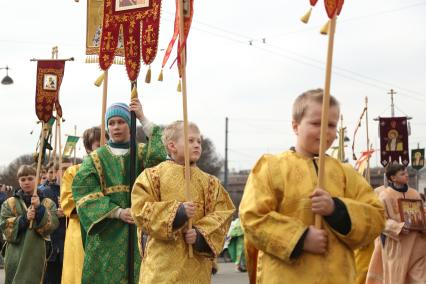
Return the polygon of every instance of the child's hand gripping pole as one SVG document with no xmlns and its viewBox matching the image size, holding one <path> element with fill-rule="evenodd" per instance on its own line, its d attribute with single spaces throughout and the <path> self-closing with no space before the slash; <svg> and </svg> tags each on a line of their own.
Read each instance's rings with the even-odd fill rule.
<svg viewBox="0 0 426 284">
<path fill-rule="evenodd" d="M 40 139 L 39 150 L 38 158 L 37 163 L 36 177 L 35 184 L 32 196 L 34 197 L 38 197 L 37 192 L 38 185 L 40 180 L 40 174 L 41 168 L 42 156 L 46 134 L 47 134 L 49 129 L 49 125 L 47 123 L 43 122 L 42 123 L 42 130 Z M 31 229 L 33 225 L 33 220 L 31 220 L 30 223 L 29 228 Z M 33 208 L 33 205 L 31 205 L 30 208 Z"/>
</svg>

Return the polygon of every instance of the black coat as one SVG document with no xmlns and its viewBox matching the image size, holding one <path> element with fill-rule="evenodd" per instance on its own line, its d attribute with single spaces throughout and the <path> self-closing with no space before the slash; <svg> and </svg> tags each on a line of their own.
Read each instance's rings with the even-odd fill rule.
<svg viewBox="0 0 426 284">
<path fill-rule="evenodd" d="M 52 246 L 53 250 L 51 255 L 48 261 L 55 261 L 57 257 L 60 257 L 60 261 L 63 262 L 64 246 L 66 226 L 66 219 L 63 217 L 59 219 L 59 226 L 51 235 Z M 59 208 L 60 186 L 56 184 L 49 184 L 44 188 L 43 193 L 44 197 L 48 198 L 55 202 L 57 208 Z"/>
</svg>

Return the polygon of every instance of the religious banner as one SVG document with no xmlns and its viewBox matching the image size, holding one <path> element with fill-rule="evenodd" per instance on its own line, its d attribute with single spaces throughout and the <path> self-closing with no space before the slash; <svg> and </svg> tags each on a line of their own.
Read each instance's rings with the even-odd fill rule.
<svg viewBox="0 0 426 284">
<path fill-rule="evenodd" d="M 101 69 L 106 70 L 113 64 L 116 49 L 119 42 L 119 35 L 122 30 L 125 61 L 126 68 L 128 76 L 131 81 L 135 81 L 139 74 L 141 56 L 144 63 L 148 65 L 152 63 L 156 56 L 158 45 L 161 4 L 161 0 L 104 0 L 104 13 L 100 44 L 99 61 Z"/>
<path fill-rule="evenodd" d="M 174 25 L 174 33 L 170 41 L 167 49 L 164 56 L 162 64 L 162 68 L 164 68 L 170 56 L 177 38 L 179 36 L 178 45 L 177 58 L 176 57 L 175 62 L 177 59 L 179 74 L 181 74 L 181 59 L 180 55 L 183 48 L 186 44 L 187 37 L 188 37 L 192 21 L 194 11 L 193 10 L 193 0 L 183 0 L 184 14 L 184 34 L 183 38 L 179 34 L 179 24 L 180 18 L 179 20 L 178 0 L 176 0 L 176 11 Z M 182 42 L 182 38 L 185 39 Z"/>
<path fill-rule="evenodd" d="M 380 134 L 381 156 L 381 164 L 385 167 L 390 163 L 401 163 L 407 167 L 409 163 L 408 142 L 408 138 L 407 117 L 396 117 L 382 118 L 381 116 L 380 120 Z"/>
<path fill-rule="evenodd" d="M 104 4 L 104 0 L 87 0 L 87 15 L 86 38 L 86 63 L 98 63 L 99 61 L 98 57 L 99 53 L 101 37 Z M 116 56 L 124 57 L 124 52 L 122 34 L 120 30 L 117 46 L 115 52 Z M 119 60 L 115 60 L 114 63 L 123 63 Z"/>
<path fill-rule="evenodd" d="M 66 144 L 65 144 L 62 156 L 63 158 L 67 158 L 70 157 L 70 156 L 74 149 L 75 150 L 77 142 L 78 142 L 79 138 L 78 136 L 73 136 L 69 135 L 67 138 Z"/>
<path fill-rule="evenodd" d="M 36 99 L 35 110 L 36 108 L 36 114 L 39 119 L 47 124 L 52 117 L 54 107 L 58 116 L 62 118 L 62 110 L 60 105 L 58 96 L 60 87 L 64 74 L 65 60 L 39 60 L 37 67 Z"/>
<path fill-rule="evenodd" d="M 424 166 L 424 160 L 425 150 L 424 148 L 422 149 L 413 149 L 411 152 L 411 164 L 413 168 L 417 170 L 421 170 Z"/>
</svg>

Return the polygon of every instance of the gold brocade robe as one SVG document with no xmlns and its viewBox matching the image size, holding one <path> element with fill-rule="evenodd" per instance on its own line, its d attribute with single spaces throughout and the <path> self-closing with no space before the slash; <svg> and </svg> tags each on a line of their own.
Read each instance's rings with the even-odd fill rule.
<svg viewBox="0 0 426 284">
<path fill-rule="evenodd" d="M 310 195 L 316 186 L 317 182 L 316 164 L 313 159 L 305 157 L 292 151 L 288 151 L 276 156 L 266 155 L 261 158 L 253 168 L 248 180 L 240 206 L 240 217 L 248 244 L 249 255 L 247 262 L 251 283 L 299 283 L 350 284 L 355 283 L 355 264 L 352 250 L 370 243 L 379 235 L 384 226 L 384 211 L 383 206 L 364 178 L 348 165 L 343 164 L 331 157 L 326 157 L 325 164 L 325 188 L 332 196 L 340 199 L 346 207 L 351 223 L 351 230 L 347 235 L 343 235 L 333 229 L 323 220 L 322 224 L 328 235 L 328 249 L 326 254 L 320 255 L 303 252 L 296 260 L 290 257 L 300 239 L 309 226 L 314 224 L 314 215 L 311 210 L 311 202 Z M 259 254 L 255 259 L 251 257 L 256 255 L 256 248 Z"/>
<path fill-rule="evenodd" d="M 172 161 L 166 161 L 153 168 L 146 169 L 137 179 L 134 185 L 132 193 L 132 215 L 138 227 L 138 237 L 141 238 L 141 231 L 148 235 L 148 239 L 144 253 L 140 273 L 139 283 L 210 283 L 213 258 L 219 255 L 222 250 L 227 231 L 230 225 L 231 217 L 235 209 L 228 194 L 221 185 L 217 178 L 206 173 L 195 167 L 191 167 L 190 194 L 192 200 L 196 205 L 196 212 L 193 218 L 193 225 L 203 236 L 213 254 L 200 254 L 194 249 L 194 258 L 188 258 L 188 247 L 183 238 L 182 228 L 174 231 L 172 227 L 179 205 L 186 200 L 184 188 L 184 167 Z"/>
<path fill-rule="evenodd" d="M 75 209 L 76 208 L 72 194 L 72 182 L 80 167 L 80 165 L 75 165 L 68 168 L 64 173 L 61 185 L 60 203 L 67 220 L 67 225 L 64 248 L 64 255 L 62 275 L 61 283 L 74 284 L 81 284 L 81 280 L 84 257 L 84 252 L 79 218 Z"/>
</svg>

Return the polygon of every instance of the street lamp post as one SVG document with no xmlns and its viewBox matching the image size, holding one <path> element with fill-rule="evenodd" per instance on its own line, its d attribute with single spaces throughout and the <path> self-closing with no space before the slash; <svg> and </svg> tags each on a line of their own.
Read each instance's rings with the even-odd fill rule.
<svg viewBox="0 0 426 284">
<path fill-rule="evenodd" d="M 12 79 L 8 74 L 9 67 L 7 66 L 5 67 L 1 67 L 0 70 L 2 69 L 6 69 L 6 76 L 1 80 L 1 84 L 5 85 L 9 85 L 13 84 L 13 80 Z"/>
</svg>

